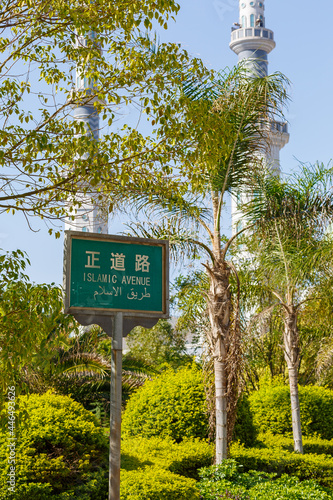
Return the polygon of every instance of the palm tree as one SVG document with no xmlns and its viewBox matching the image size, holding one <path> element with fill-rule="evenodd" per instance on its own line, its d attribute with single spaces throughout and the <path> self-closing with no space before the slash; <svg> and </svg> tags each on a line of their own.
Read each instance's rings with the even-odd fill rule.
<svg viewBox="0 0 333 500">
<path fill-rule="evenodd" d="M 182 84 L 184 115 L 179 119 L 178 134 L 174 136 L 175 143 L 183 141 L 187 150 L 180 165 L 173 172 L 173 181 L 178 178 L 179 191 L 165 189 L 163 197 L 157 195 L 146 198 L 151 210 L 146 212 L 148 222 L 141 224 L 131 224 L 132 233 L 142 236 L 169 239 L 172 255 L 177 261 L 181 256 L 194 257 L 204 257 L 209 260 L 203 263 L 209 279 L 209 289 L 205 295 L 210 323 L 210 328 L 207 337 L 214 362 L 216 418 L 216 464 L 227 458 L 227 450 L 232 430 L 226 418 L 235 412 L 240 358 L 239 353 L 240 347 L 238 321 L 239 310 L 236 298 L 234 308 L 230 290 L 230 274 L 237 271 L 227 257 L 229 248 L 236 235 L 228 240 L 223 239 L 221 230 L 223 209 L 227 194 L 236 189 L 242 191 L 251 185 L 253 174 L 261 166 L 260 155 L 267 148 L 269 124 L 273 114 L 281 114 L 282 106 L 286 99 L 286 80 L 281 74 L 260 78 L 250 75 L 243 67 L 219 74 L 214 81 L 200 85 L 190 80 Z M 153 220 L 158 213 L 158 221 Z"/>
<path fill-rule="evenodd" d="M 110 398 L 111 356 L 111 339 L 97 325 L 87 328 L 79 328 L 68 336 L 62 336 L 62 342 L 57 343 L 50 352 L 52 363 L 49 371 L 43 373 L 44 381 L 64 394 L 71 393 L 75 399 L 90 408 L 95 405 L 102 406 L 105 413 L 108 411 Z M 122 392 L 123 400 L 126 401 L 134 390 L 143 385 L 145 381 L 156 374 L 156 370 L 141 360 L 125 355 L 123 360 L 122 381 Z"/>
<path fill-rule="evenodd" d="M 298 386 L 298 372 L 300 365 L 300 334 L 298 326 L 299 313 L 307 302 L 315 297 L 313 290 L 323 277 L 327 263 L 331 261 L 332 246 L 326 232 L 328 223 L 333 215 L 333 168 L 316 165 L 312 167 L 303 166 L 300 173 L 296 175 L 287 182 L 271 177 L 261 177 L 251 201 L 242 208 L 249 222 L 253 225 L 248 247 L 250 251 L 253 265 L 253 273 L 265 289 L 275 296 L 283 313 L 284 332 L 283 337 L 284 355 L 288 370 L 291 399 L 292 423 L 295 451 L 303 453 Z"/>
</svg>

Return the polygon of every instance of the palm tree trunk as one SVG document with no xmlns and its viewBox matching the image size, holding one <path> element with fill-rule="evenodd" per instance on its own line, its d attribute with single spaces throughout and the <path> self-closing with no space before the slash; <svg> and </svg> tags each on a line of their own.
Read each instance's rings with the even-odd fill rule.
<svg viewBox="0 0 333 500">
<path fill-rule="evenodd" d="M 298 370 L 295 368 L 288 368 L 289 374 L 290 393 L 291 399 L 292 426 L 293 432 L 294 444 L 294 448 L 295 452 L 303 453 L 302 436 L 301 425 L 300 408 L 298 388 Z"/>
<path fill-rule="evenodd" d="M 209 335 L 209 340 L 214 360 L 215 388 L 216 416 L 216 464 L 220 464 L 223 460 L 227 458 L 227 445 L 228 441 L 227 428 L 227 380 L 226 367 L 227 343 L 229 335 L 231 308 L 231 296 L 229 286 L 230 269 L 224 261 L 216 264 L 213 268 L 207 267 L 210 277 L 210 290 L 208 296 L 208 306 L 211 328 Z"/>
<path fill-rule="evenodd" d="M 302 435 L 301 426 L 300 407 L 298 385 L 298 371 L 300 360 L 299 333 L 297 327 L 297 311 L 295 307 L 289 306 L 285 314 L 285 322 L 284 341 L 285 357 L 288 368 L 291 402 L 292 426 L 295 452 L 303 453 Z"/>
<path fill-rule="evenodd" d="M 215 384 L 216 412 L 216 455 L 215 460 L 216 464 L 220 464 L 223 460 L 227 458 L 227 390 L 226 377 L 225 362 L 215 357 L 214 362 Z"/>
</svg>

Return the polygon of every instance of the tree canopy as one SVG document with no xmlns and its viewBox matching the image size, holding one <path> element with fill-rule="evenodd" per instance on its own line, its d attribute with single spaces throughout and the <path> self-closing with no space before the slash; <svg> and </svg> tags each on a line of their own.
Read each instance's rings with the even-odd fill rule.
<svg viewBox="0 0 333 500">
<path fill-rule="evenodd" d="M 34 367 L 38 367 L 37 371 L 50 364 L 54 353 L 51 346 L 56 342 L 60 343 L 62 334 L 76 330 L 72 318 L 63 314 L 62 292 L 60 288 L 53 285 L 42 284 L 38 285 L 31 283 L 25 272 L 26 266 L 29 262 L 24 253 L 20 251 L 0 255 L 0 364 L 1 374 L 0 381 L 1 387 L 0 398 L 1 402 L 6 395 L 7 387 L 14 385 L 18 394 L 27 388 L 29 384 L 38 386 L 38 378 Z M 30 380 L 35 376 L 37 380 Z"/>
<path fill-rule="evenodd" d="M 0 4 L 0 51 L 2 58 L 0 69 L 0 156 L 1 178 L 0 211 L 21 211 L 25 214 L 56 219 L 66 214 L 65 202 L 78 207 L 85 196 L 93 195 L 100 203 L 105 200 L 106 210 L 112 209 L 108 194 L 138 195 L 141 189 L 148 190 L 153 177 L 157 189 L 159 178 L 168 173 L 168 163 L 182 150 L 168 135 L 168 128 L 174 128 L 180 107 L 179 98 L 174 85 L 180 78 L 184 67 L 202 75 L 205 71 L 199 61 L 193 61 L 175 44 L 162 44 L 157 47 L 146 34 L 156 27 L 166 27 L 180 7 L 174 1 L 158 0 L 132 0 L 105 2 L 101 0 L 69 2 L 62 0 L 3 0 Z M 86 132 L 83 123 L 73 118 L 73 109 L 83 102 L 92 104 L 102 117 L 103 133 L 98 143 Z M 145 136 L 134 126 L 117 127 L 117 118 L 129 107 L 138 110 L 134 123 L 144 112 L 157 130 L 151 137 Z M 93 84 L 90 88 L 77 90 L 75 84 L 75 69 Z"/>
</svg>

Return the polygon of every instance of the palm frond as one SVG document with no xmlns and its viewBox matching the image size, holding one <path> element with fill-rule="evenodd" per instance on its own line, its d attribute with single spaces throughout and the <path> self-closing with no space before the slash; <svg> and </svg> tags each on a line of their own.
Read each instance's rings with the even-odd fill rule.
<svg viewBox="0 0 333 500">
<path fill-rule="evenodd" d="M 167 239 L 169 242 L 170 253 L 173 260 L 177 262 L 186 258 L 191 259 L 195 259 L 204 252 L 213 258 L 212 253 L 207 245 L 197 238 L 197 233 L 186 229 L 181 218 L 172 218 L 164 219 L 160 222 L 131 223 L 126 225 L 130 231 L 128 234 L 129 235 L 145 238 L 162 239 Z"/>
<path fill-rule="evenodd" d="M 288 98 L 286 87 L 288 83 L 281 73 L 270 77 L 261 78 L 249 76 L 248 70 L 241 65 L 234 70 L 222 73 L 214 82 L 216 89 L 216 96 L 213 101 L 210 97 L 210 90 L 208 96 L 192 99 L 190 92 L 187 104 L 187 118 L 190 124 L 199 122 L 201 127 L 197 127 L 193 130 L 196 146 L 196 155 L 192 158 L 198 166 L 198 173 L 197 184 L 199 189 L 201 184 L 207 188 L 224 192 L 239 186 L 241 181 L 249 184 L 260 154 L 266 152 L 270 143 L 271 122 L 278 117 L 283 119 L 283 105 Z M 198 122 L 200 116 L 205 118 Z M 192 183 L 195 178 L 192 174 Z"/>
<path fill-rule="evenodd" d="M 135 374 L 144 378 L 152 377 L 158 373 L 157 371 L 153 366 L 146 363 L 140 359 L 135 358 L 129 355 L 130 354 L 125 354 L 123 358 L 123 369 L 124 373 L 129 374 Z"/>
<path fill-rule="evenodd" d="M 249 222 L 268 225 L 273 221 L 278 220 L 287 224 L 301 225 L 309 228 L 311 223 L 316 225 L 317 229 L 321 228 L 326 229 L 329 220 L 333 215 L 333 169 L 331 165 L 327 166 L 316 164 L 312 166 L 302 165 L 301 171 L 286 181 L 281 181 L 279 178 L 265 175 L 257 175 L 254 186 L 249 194 L 252 200 L 242 206 L 242 211 Z"/>
<path fill-rule="evenodd" d="M 201 220 L 207 223 L 211 218 L 211 214 L 209 208 L 204 204 L 201 196 L 187 192 L 184 197 L 180 191 L 175 190 L 171 193 L 151 193 L 149 196 L 144 193 L 137 197 L 133 197 L 126 205 L 126 211 L 131 208 L 133 214 L 137 215 L 140 213 L 150 219 L 154 217 L 161 218 L 165 216 L 181 219 L 193 225 L 197 224 Z"/>
<path fill-rule="evenodd" d="M 242 210 L 247 221 L 253 224 L 252 235 L 248 237 L 249 250 L 258 257 L 257 276 L 264 283 L 268 279 L 268 286 L 277 293 L 281 290 L 282 295 L 287 302 L 295 299 L 300 307 L 307 299 L 312 287 L 321 280 L 325 274 L 327 263 L 332 261 L 333 253 L 331 241 L 327 235 L 328 220 L 333 217 L 333 208 L 332 167 L 317 164 L 312 167 L 303 164 L 300 172 L 286 181 L 270 176 L 258 175 L 256 187 L 252 192 L 252 199 L 243 205 Z"/>
<path fill-rule="evenodd" d="M 101 356 L 93 352 L 83 352 L 77 353 L 65 352 L 59 360 L 55 372 L 71 377 L 74 376 L 96 376 L 102 379 L 106 377 L 110 369 L 110 362 L 106 360 Z"/>
</svg>

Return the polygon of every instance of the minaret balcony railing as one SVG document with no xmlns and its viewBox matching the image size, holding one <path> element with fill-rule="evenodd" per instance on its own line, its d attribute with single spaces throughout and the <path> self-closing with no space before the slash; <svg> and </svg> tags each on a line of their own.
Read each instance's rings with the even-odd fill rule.
<svg viewBox="0 0 333 500">
<path fill-rule="evenodd" d="M 281 133 L 288 133 L 288 124 L 285 122 L 276 121 L 272 121 L 271 124 L 271 130 L 275 132 L 275 131 Z"/>
<path fill-rule="evenodd" d="M 270 40 L 274 40 L 274 35 L 273 31 L 267 29 L 262 27 L 251 27 L 249 28 L 232 28 L 231 39 L 232 42 L 237 40 L 239 39 L 251 37 L 251 38 L 256 37 Z"/>
<path fill-rule="evenodd" d="M 259 125 L 260 129 L 265 130 L 263 129 L 269 130 L 269 129 L 273 132 L 277 132 L 283 134 L 288 134 L 288 124 L 289 123 L 275 120 L 270 120 L 269 122 L 267 121 L 259 122 Z"/>
</svg>

